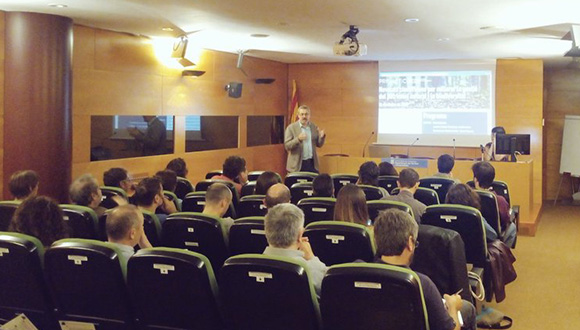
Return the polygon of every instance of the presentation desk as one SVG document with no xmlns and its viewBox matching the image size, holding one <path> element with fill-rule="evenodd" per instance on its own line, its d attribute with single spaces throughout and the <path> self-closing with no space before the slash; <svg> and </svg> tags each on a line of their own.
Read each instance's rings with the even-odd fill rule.
<svg viewBox="0 0 580 330">
<path fill-rule="evenodd" d="M 507 183 L 510 190 L 511 205 L 520 205 L 519 233 L 526 235 L 534 235 L 536 224 L 540 209 L 540 205 L 534 205 L 533 198 L 533 164 L 531 160 L 524 162 L 492 162 L 496 172 L 496 179 Z M 345 157 L 334 156 L 324 156 L 320 158 L 320 172 L 332 174 L 344 173 L 357 174 L 360 165 L 364 162 L 368 161 L 381 162 L 382 158 Z M 453 170 L 453 177 L 458 179 L 465 183 L 473 179 L 471 168 L 474 161 L 467 161 L 457 160 Z M 437 159 L 429 159 L 427 160 L 417 160 L 419 167 L 412 167 L 417 171 L 421 178 L 430 176 L 437 172 Z M 398 171 L 405 167 L 396 167 Z"/>
</svg>

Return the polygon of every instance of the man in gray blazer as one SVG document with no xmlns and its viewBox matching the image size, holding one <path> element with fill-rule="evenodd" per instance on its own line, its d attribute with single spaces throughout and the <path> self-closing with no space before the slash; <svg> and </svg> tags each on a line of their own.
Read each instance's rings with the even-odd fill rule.
<svg viewBox="0 0 580 330">
<path fill-rule="evenodd" d="M 285 148 L 288 152 L 287 163 L 287 168 L 288 172 L 293 172 L 302 171 L 318 173 L 318 160 L 316 151 L 316 147 L 322 147 L 325 141 L 325 131 L 318 128 L 314 123 L 310 122 L 310 110 L 308 106 L 303 105 L 298 108 L 298 121 L 289 125 L 285 131 Z"/>
</svg>

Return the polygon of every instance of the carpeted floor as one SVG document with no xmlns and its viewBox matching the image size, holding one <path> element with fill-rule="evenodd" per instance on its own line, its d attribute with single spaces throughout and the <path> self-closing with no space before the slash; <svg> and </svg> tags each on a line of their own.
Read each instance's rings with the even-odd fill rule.
<svg viewBox="0 0 580 330">
<path fill-rule="evenodd" d="M 535 237 L 518 237 L 517 247 L 513 252 L 517 259 L 515 266 L 518 276 L 517 280 L 506 287 L 506 299 L 500 303 L 492 303 L 488 306 L 495 307 L 514 319 L 514 323 L 511 329 L 520 330 L 580 329 L 580 206 L 553 206 L 549 203 L 545 203 L 538 230 Z"/>
</svg>

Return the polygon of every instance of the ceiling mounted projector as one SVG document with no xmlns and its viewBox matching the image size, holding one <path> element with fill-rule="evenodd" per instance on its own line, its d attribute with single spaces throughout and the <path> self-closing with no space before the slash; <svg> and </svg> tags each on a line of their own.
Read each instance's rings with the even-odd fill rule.
<svg viewBox="0 0 580 330">
<path fill-rule="evenodd" d="M 572 42 L 572 47 L 565 55 L 565 56 L 572 57 L 580 57 L 580 26 L 578 25 L 573 25 L 572 24 L 570 34 L 569 32 Z"/>
<path fill-rule="evenodd" d="M 340 56 L 362 56 L 367 54 L 367 46 L 359 42 L 356 36 L 360 30 L 354 25 L 350 25 L 350 27 L 348 31 L 342 35 L 341 40 L 334 45 L 333 50 L 334 54 Z"/>
</svg>

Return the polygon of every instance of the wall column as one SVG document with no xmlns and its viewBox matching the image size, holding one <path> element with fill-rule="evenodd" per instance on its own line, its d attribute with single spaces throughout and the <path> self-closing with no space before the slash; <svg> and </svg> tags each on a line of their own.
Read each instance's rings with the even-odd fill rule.
<svg viewBox="0 0 580 330">
<path fill-rule="evenodd" d="M 71 70 L 73 23 L 70 18 L 36 13 L 7 12 L 5 19 L 5 68 L 4 113 L 4 199 L 10 198 L 7 185 L 11 173 L 19 170 L 30 169 L 37 171 L 41 177 L 40 194 L 47 195 L 63 202 L 67 201 L 71 174 L 72 134 L 71 111 L 71 93 L 72 89 Z"/>
</svg>

